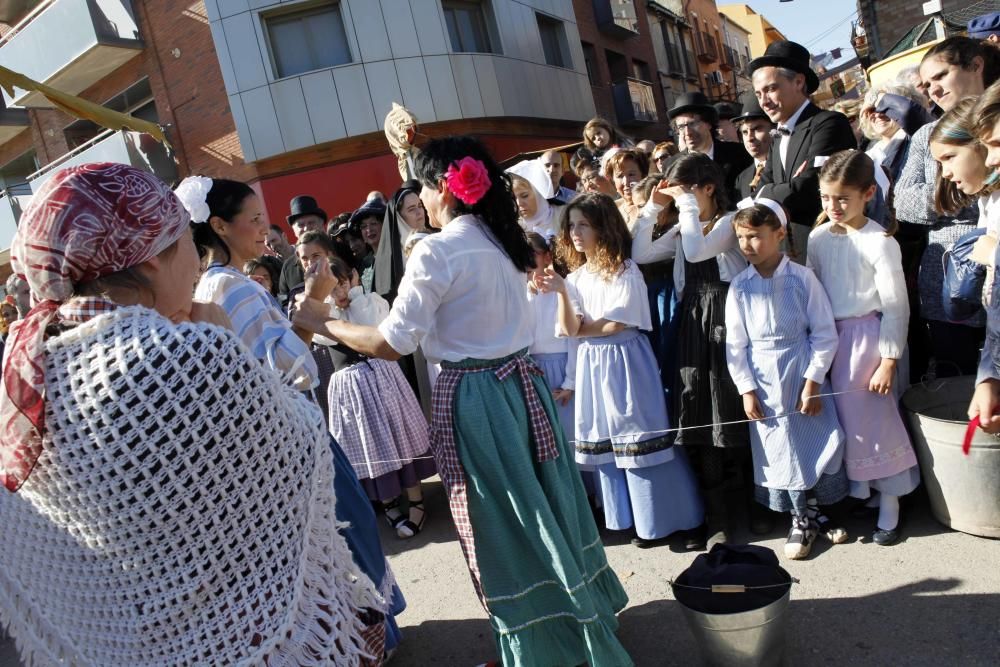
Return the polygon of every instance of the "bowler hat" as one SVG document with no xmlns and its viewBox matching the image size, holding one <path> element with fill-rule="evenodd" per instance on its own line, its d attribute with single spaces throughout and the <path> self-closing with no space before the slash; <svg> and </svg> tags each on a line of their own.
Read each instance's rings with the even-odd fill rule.
<svg viewBox="0 0 1000 667">
<path fill-rule="evenodd" d="M 731 120 L 738 115 L 737 109 L 734 105 L 727 102 L 719 102 L 714 105 L 718 115 L 721 120 Z"/>
<path fill-rule="evenodd" d="M 974 18 L 968 22 L 967 29 L 968 37 L 976 39 L 985 39 L 995 34 L 1000 35 L 1000 12 L 992 12 Z"/>
<path fill-rule="evenodd" d="M 328 217 L 325 211 L 319 207 L 316 201 L 313 197 L 306 195 L 299 195 L 292 199 L 289 206 L 290 210 L 290 214 L 286 218 L 289 225 L 295 224 L 294 221 L 301 217 L 308 215 L 315 215 L 321 217 L 324 223 L 327 221 Z"/>
<path fill-rule="evenodd" d="M 363 220 L 369 217 L 374 217 L 382 222 L 385 215 L 386 207 L 380 200 L 375 199 L 366 202 L 359 208 L 352 213 L 349 219 L 349 225 L 356 227 Z"/>
<path fill-rule="evenodd" d="M 718 119 L 718 112 L 705 95 L 698 91 L 689 93 L 685 93 L 677 98 L 675 104 L 668 112 L 668 117 L 671 121 L 678 115 L 688 113 L 693 113 L 699 115 L 707 122 L 713 125 L 717 123 Z"/>
<path fill-rule="evenodd" d="M 755 94 L 751 89 L 742 94 L 740 99 L 743 109 L 741 114 L 732 118 L 732 123 L 739 123 L 745 121 L 756 119 L 762 119 L 770 121 L 770 119 L 763 111 L 757 99 Z"/>
<path fill-rule="evenodd" d="M 751 75 L 758 69 L 765 67 L 776 67 L 789 69 L 806 76 L 806 89 L 807 93 L 815 92 L 819 86 L 819 78 L 810 66 L 811 57 L 809 51 L 802 45 L 789 41 L 777 41 L 772 43 L 767 47 L 763 56 L 753 59 L 749 64 L 748 68 Z"/>
</svg>

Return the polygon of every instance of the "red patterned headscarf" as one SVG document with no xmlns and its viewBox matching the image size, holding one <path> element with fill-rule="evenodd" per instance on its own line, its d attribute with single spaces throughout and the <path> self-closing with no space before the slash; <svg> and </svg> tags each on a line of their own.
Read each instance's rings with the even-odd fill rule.
<svg viewBox="0 0 1000 667">
<path fill-rule="evenodd" d="M 46 329 L 59 321 L 58 307 L 73 295 L 74 286 L 135 266 L 159 254 L 178 240 L 190 221 L 188 213 L 167 185 L 149 173 L 121 164 L 87 164 L 60 170 L 46 182 L 23 213 L 11 249 L 12 269 L 28 281 L 35 305 L 25 318 L 15 322 L 8 337 L 3 367 L 3 385 L 0 389 L 0 481 L 9 491 L 16 491 L 25 481 L 41 453 L 44 424 L 45 341 Z"/>
</svg>

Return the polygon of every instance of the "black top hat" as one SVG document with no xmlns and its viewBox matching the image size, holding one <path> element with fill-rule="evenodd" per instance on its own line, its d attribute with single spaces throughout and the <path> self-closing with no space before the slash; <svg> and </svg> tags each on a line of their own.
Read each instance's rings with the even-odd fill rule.
<svg viewBox="0 0 1000 667">
<path fill-rule="evenodd" d="M 290 214 L 286 218 L 289 225 L 292 225 L 296 219 L 308 215 L 315 215 L 321 217 L 325 223 L 328 217 L 325 211 L 319 207 L 316 201 L 313 197 L 306 195 L 300 195 L 293 198 L 290 203 Z"/>
<path fill-rule="evenodd" d="M 671 121 L 678 115 L 688 113 L 698 114 L 707 122 L 714 125 L 718 122 L 718 112 L 705 95 L 698 91 L 689 93 L 683 94 L 677 98 L 674 106 L 668 112 L 668 117 Z"/>
<path fill-rule="evenodd" d="M 714 105 L 718 115 L 721 120 L 730 120 L 734 118 L 738 115 L 737 109 L 734 105 L 727 102 L 719 102 Z"/>
<path fill-rule="evenodd" d="M 749 64 L 749 70 L 751 75 L 758 69 L 771 66 L 785 68 L 806 75 L 806 93 L 811 93 L 817 90 L 819 86 L 819 79 L 810 66 L 811 58 L 809 51 L 803 46 L 791 41 L 777 41 L 772 43 L 767 47 L 763 56 L 753 59 Z"/>
<path fill-rule="evenodd" d="M 763 112 L 753 90 L 748 90 L 743 93 L 740 99 L 743 109 L 742 113 L 731 120 L 735 123 L 756 119 L 763 119 L 771 122 L 769 117 Z"/>
</svg>

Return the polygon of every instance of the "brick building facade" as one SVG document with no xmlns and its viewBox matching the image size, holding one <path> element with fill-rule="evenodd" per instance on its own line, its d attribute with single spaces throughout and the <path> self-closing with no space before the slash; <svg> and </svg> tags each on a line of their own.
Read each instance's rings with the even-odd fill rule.
<svg viewBox="0 0 1000 667">
<path fill-rule="evenodd" d="M 927 19 L 923 12 L 923 3 L 910 0 L 857 0 L 858 17 L 863 21 L 871 50 L 872 63 L 881 60 L 890 49 L 912 29 Z M 965 22 L 974 15 L 998 10 L 994 1 L 941 0 L 942 15 L 957 27 L 964 27 Z"/>
<path fill-rule="evenodd" d="M 663 87 L 658 84 L 658 65 L 653 43 L 649 17 L 638 0 L 572 0 L 590 83 L 597 114 L 622 127 L 626 132 L 635 137 L 656 139 L 666 137 L 669 131 Z"/>
</svg>

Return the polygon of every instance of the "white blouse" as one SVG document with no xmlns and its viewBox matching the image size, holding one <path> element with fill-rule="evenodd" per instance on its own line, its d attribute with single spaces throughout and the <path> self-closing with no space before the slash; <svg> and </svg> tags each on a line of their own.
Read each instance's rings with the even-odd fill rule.
<svg viewBox="0 0 1000 667">
<path fill-rule="evenodd" d="M 909 307 L 899 245 L 895 239 L 885 235 L 885 230 L 869 218 L 866 225 L 859 230 L 848 228 L 847 233 L 834 233 L 829 222 L 813 230 L 809 237 L 807 265 L 814 270 L 829 297 L 836 320 L 862 316 L 874 312 L 881 313 L 879 351 L 882 358 L 900 359 L 906 343 L 909 315 Z"/>
<path fill-rule="evenodd" d="M 341 308 L 336 305 L 332 296 L 326 299 L 330 309 L 330 316 L 334 319 L 355 323 L 364 326 L 378 326 L 387 316 L 389 312 L 389 304 L 383 297 L 374 292 L 366 293 L 361 285 L 350 288 L 349 294 L 350 302 L 347 308 Z M 315 343 L 330 346 L 337 345 L 336 341 L 317 334 L 313 339 Z"/>
<path fill-rule="evenodd" d="M 626 260 L 621 270 L 613 277 L 609 279 L 598 273 L 593 272 L 584 265 L 566 277 L 567 293 L 575 313 L 590 322 L 604 319 L 620 323 L 628 327 L 650 331 L 652 327 L 646 284 L 637 264 L 631 260 Z M 560 333 L 556 322 L 556 336 Z"/>
<path fill-rule="evenodd" d="M 534 340 L 528 351 L 533 354 L 567 354 L 565 377 L 562 388 L 571 390 L 575 388 L 576 363 L 578 340 L 556 336 L 555 331 L 558 315 L 558 296 L 555 292 L 545 293 L 537 293 L 528 288 L 527 297 L 534 314 Z"/>
<path fill-rule="evenodd" d="M 985 228 L 989 234 L 1000 237 L 1000 191 L 996 191 L 988 196 L 980 197 L 978 200 L 980 214 L 977 227 L 981 228 Z"/>
<path fill-rule="evenodd" d="M 791 261 L 785 255 L 771 278 L 793 274 L 800 279 L 806 290 L 805 310 L 809 325 L 810 361 L 803 378 L 822 384 L 831 366 L 838 347 L 838 336 L 828 297 L 819 281 L 811 270 Z M 760 275 L 752 264 L 731 282 L 725 308 L 727 365 L 738 392 L 742 395 L 757 388 L 748 360 L 747 349 L 751 346 L 743 313 L 735 295 L 743 289 L 746 282 Z M 781 312 L 773 312 L 774 316 L 781 317 Z"/>
<path fill-rule="evenodd" d="M 515 267 L 484 224 L 474 216 L 466 215 L 454 219 L 439 233 L 430 235 L 414 246 L 389 316 L 377 327 L 389 345 L 401 355 L 412 354 L 419 345 L 429 362 L 460 361 L 467 358 L 499 359 L 531 346 L 534 325 L 533 314 L 526 297 L 526 275 Z"/>
<path fill-rule="evenodd" d="M 708 224 L 700 220 L 700 211 L 696 197 L 692 194 L 685 194 L 675 199 L 680 214 L 678 223 L 680 240 L 677 249 L 674 267 L 674 285 L 678 299 L 682 296 L 685 283 L 685 271 L 684 260 L 694 263 L 704 261 L 714 257 L 718 263 L 720 278 L 723 282 L 729 282 L 747 267 L 748 263 L 740 250 L 732 222 L 735 212 L 725 213 L 706 236 L 704 229 Z"/>
<path fill-rule="evenodd" d="M 674 259 L 677 250 L 680 228 L 676 225 L 654 240 L 652 237 L 659 212 L 665 207 L 655 203 L 650 199 L 640 213 L 633 232 L 632 259 L 639 264 L 647 264 Z"/>
</svg>

